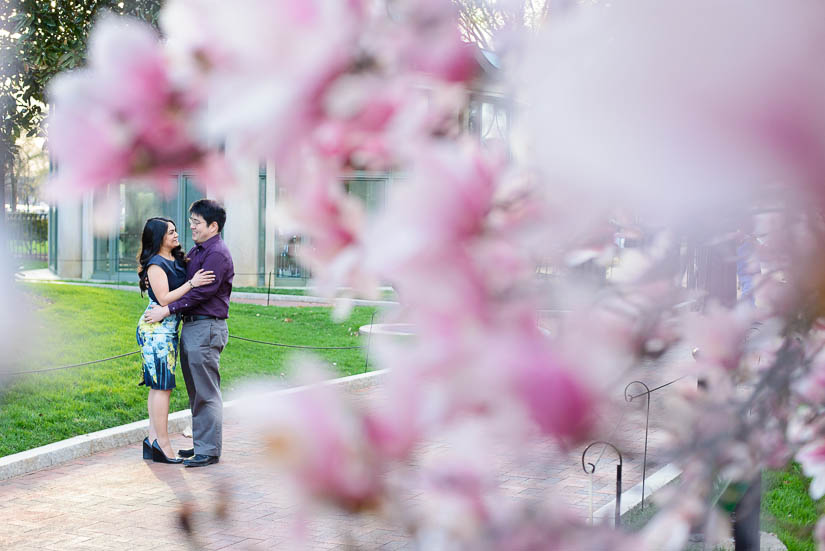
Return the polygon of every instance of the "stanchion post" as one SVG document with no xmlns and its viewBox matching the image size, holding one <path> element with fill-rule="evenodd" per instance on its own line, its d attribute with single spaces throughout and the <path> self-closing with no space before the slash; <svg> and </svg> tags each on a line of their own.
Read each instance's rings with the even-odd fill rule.
<svg viewBox="0 0 825 551">
<path fill-rule="evenodd" d="M 271 271 L 270 270 L 268 278 L 267 293 L 267 301 L 266 305 L 269 306 L 270 304 L 270 299 L 271 285 L 273 272 Z"/>
<path fill-rule="evenodd" d="M 582 467 L 585 473 L 592 475 L 596 469 L 596 463 L 586 462 L 586 455 L 591 448 L 596 445 L 603 445 L 602 454 L 607 447 L 612 448 L 617 455 L 618 459 L 616 475 L 615 521 L 615 527 L 620 526 L 621 520 L 621 504 L 622 482 L 622 471 L 623 459 L 621 453 L 617 447 L 609 442 L 605 441 L 596 441 L 589 444 L 584 450 L 581 457 Z M 597 459 L 596 462 L 597 464 L 600 459 Z"/>
<path fill-rule="evenodd" d="M 370 331 L 368 335 L 367 344 L 366 348 L 365 355 L 364 373 L 366 373 L 368 368 L 369 356 L 371 339 L 372 331 L 372 327 L 374 320 L 375 312 L 373 312 L 371 316 L 370 325 Z"/>
<path fill-rule="evenodd" d="M 622 485 L 622 464 L 620 460 L 616 467 L 616 495 L 615 518 L 614 523 L 615 527 L 619 527 L 621 523 L 621 507 Z"/>
</svg>

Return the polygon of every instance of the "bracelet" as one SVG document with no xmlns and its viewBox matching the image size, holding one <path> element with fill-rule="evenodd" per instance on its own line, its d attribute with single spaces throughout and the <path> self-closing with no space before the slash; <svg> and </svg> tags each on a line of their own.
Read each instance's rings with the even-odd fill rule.
<svg viewBox="0 0 825 551">
<path fill-rule="evenodd" d="M 194 284 L 193 286 L 192 280 L 189 280 L 188 282 L 190 286 L 190 290 L 193 289 L 194 289 Z"/>
</svg>

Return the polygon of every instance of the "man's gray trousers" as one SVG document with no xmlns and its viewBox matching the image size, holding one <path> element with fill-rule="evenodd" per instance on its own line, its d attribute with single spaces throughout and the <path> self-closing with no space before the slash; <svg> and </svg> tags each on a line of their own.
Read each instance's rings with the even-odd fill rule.
<svg viewBox="0 0 825 551">
<path fill-rule="evenodd" d="M 219 356 L 229 340 L 226 320 L 205 319 L 194 321 L 184 322 L 181 330 L 180 347 L 181 370 L 185 381 L 192 417 L 194 453 L 220 457 L 222 446 L 222 421 L 223 407 L 220 386 Z"/>
</svg>

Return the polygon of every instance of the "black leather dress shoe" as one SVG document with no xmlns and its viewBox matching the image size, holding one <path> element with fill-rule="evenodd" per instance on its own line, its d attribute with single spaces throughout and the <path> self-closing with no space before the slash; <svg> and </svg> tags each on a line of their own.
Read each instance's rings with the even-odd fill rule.
<svg viewBox="0 0 825 551">
<path fill-rule="evenodd" d="M 182 457 L 187 458 L 191 457 L 195 455 L 194 448 L 189 448 L 191 449 L 182 449 L 178 451 L 178 456 Z"/>
<path fill-rule="evenodd" d="M 217 463 L 219 462 L 219 456 L 212 456 L 200 454 L 196 454 L 190 459 L 184 460 L 184 465 L 187 467 L 201 467 Z"/>
</svg>

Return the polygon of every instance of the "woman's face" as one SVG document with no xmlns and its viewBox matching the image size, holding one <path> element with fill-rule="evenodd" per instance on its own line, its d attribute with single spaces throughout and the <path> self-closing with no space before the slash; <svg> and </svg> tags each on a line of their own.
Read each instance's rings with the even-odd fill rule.
<svg viewBox="0 0 825 551">
<path fill-rule="evenodd" d="M 176 247 L 180 245 L 178 238 L 178 234 L 176 228 L 174 224 L 168 221 L 167 226 L 167 230 L 164 236 L 161 247 L 162 248 L 170 251 Z"/>
</svg>

